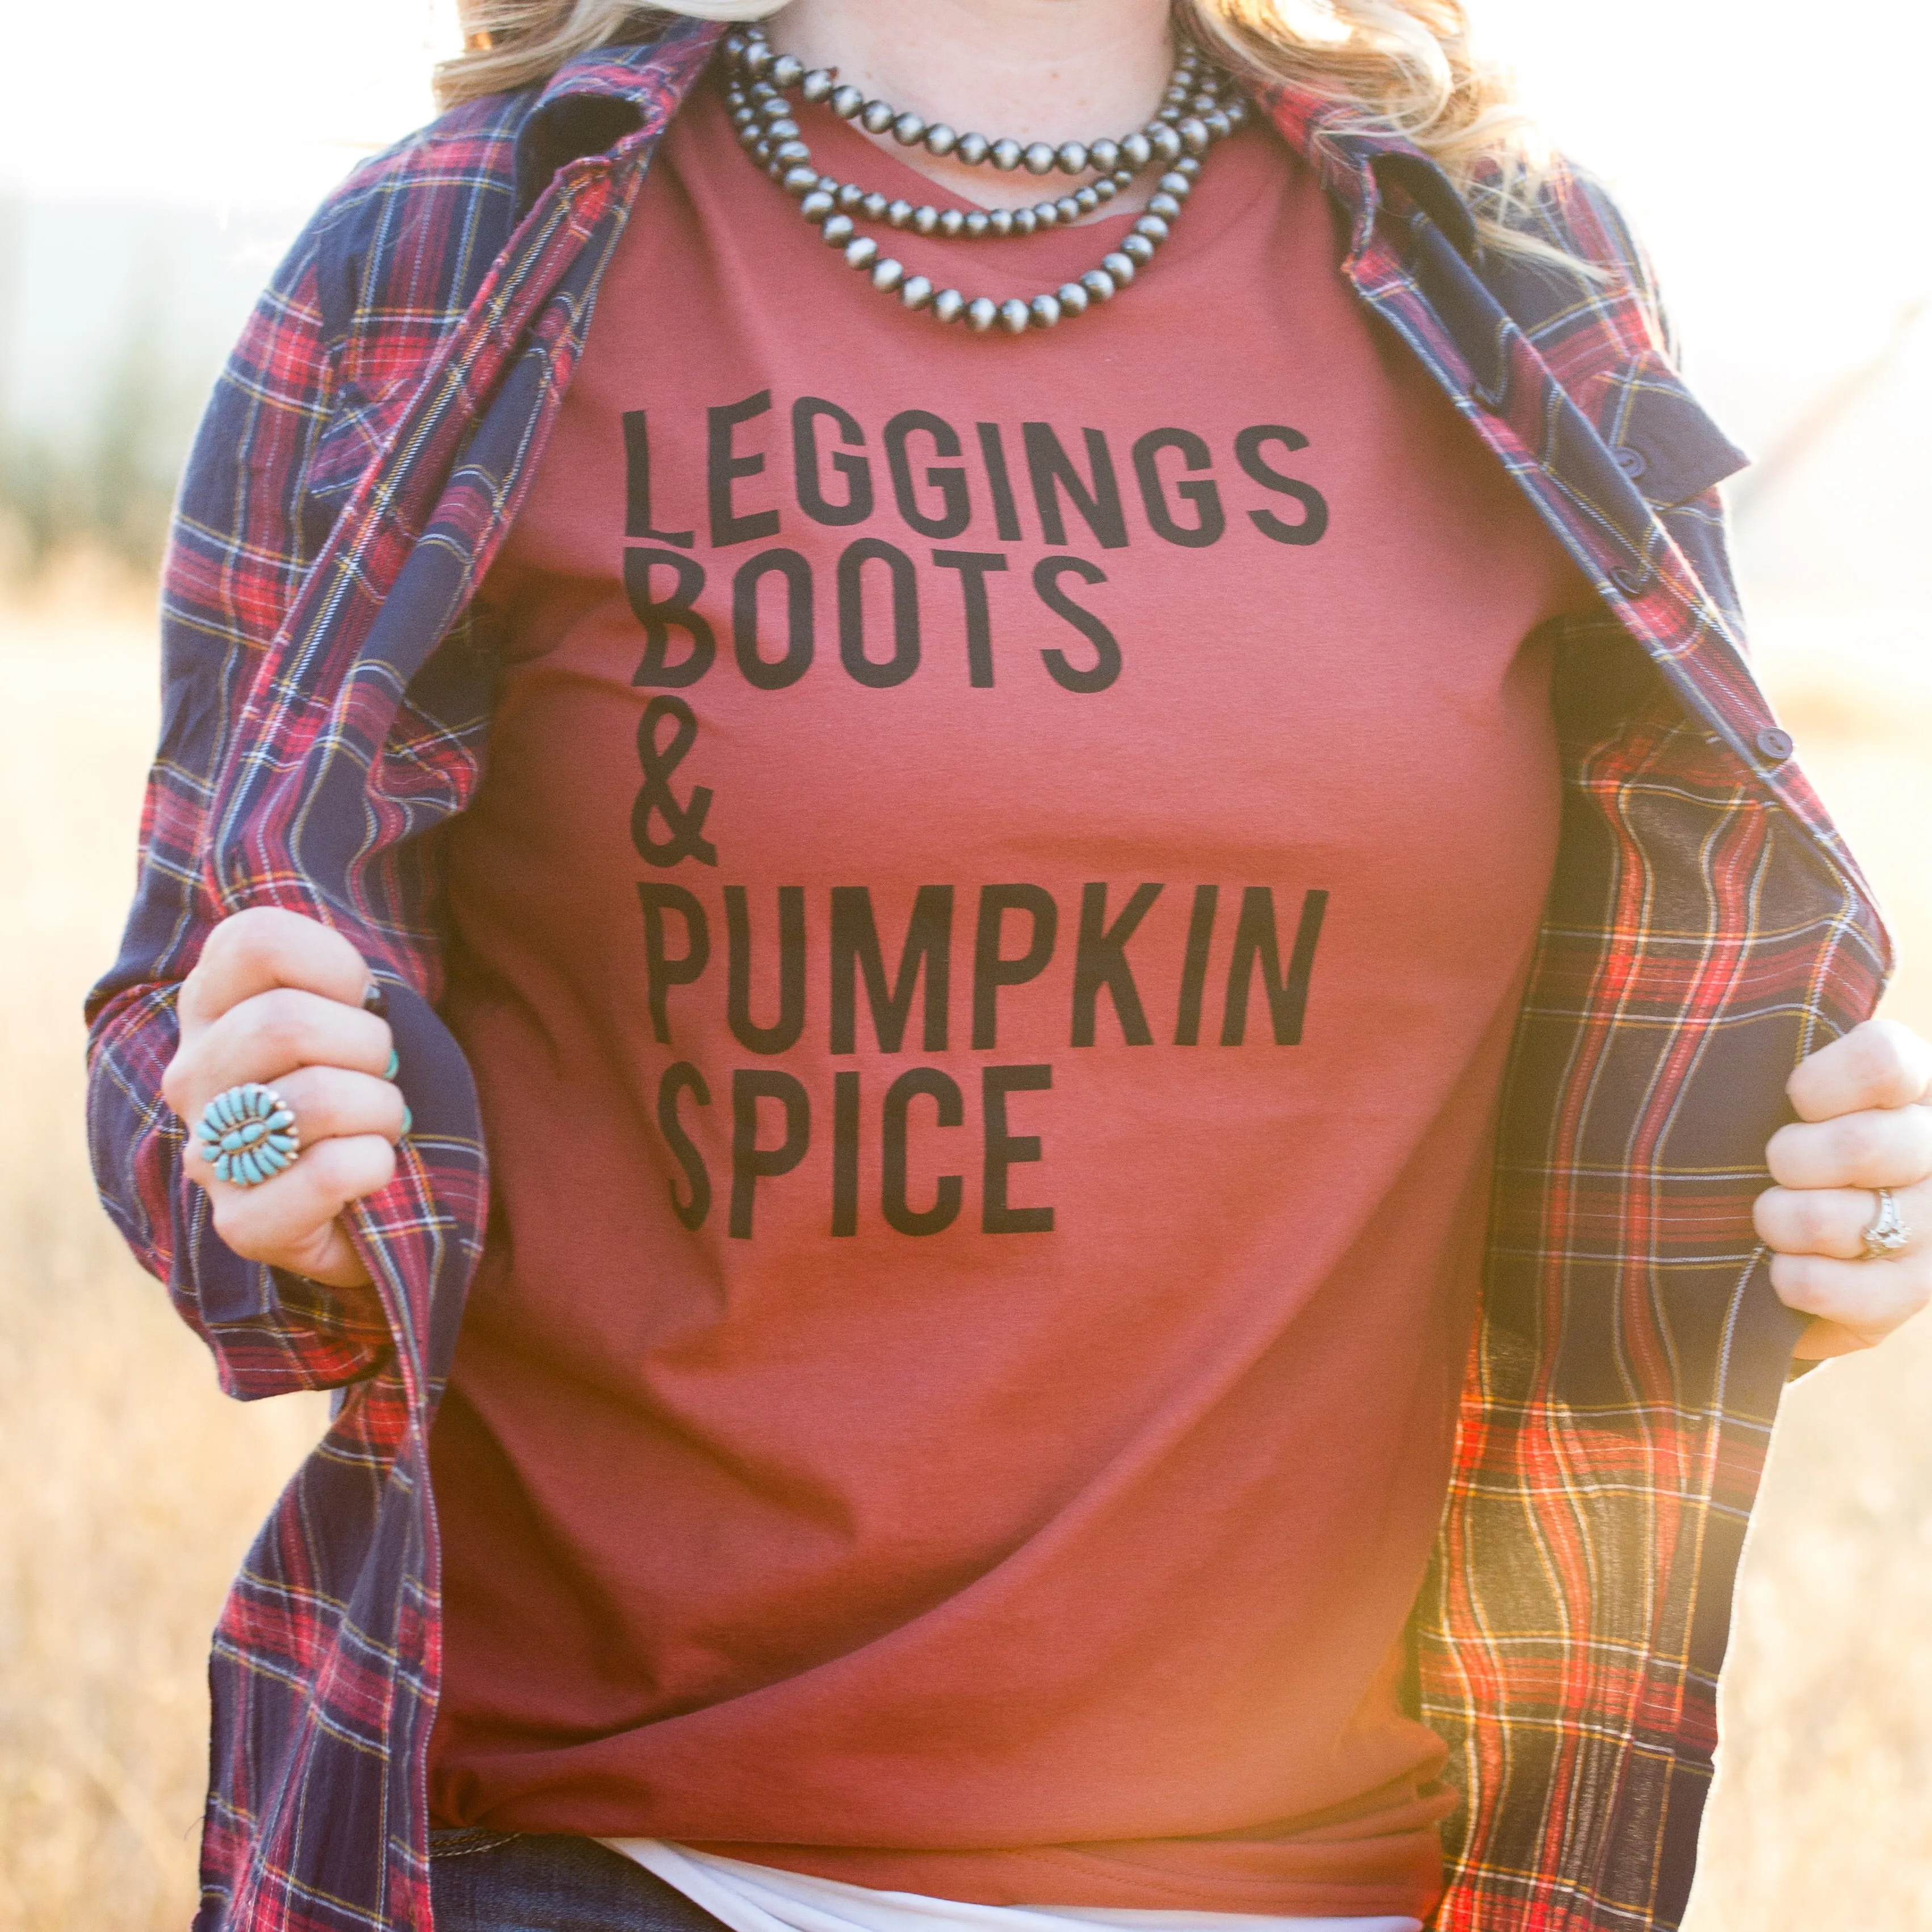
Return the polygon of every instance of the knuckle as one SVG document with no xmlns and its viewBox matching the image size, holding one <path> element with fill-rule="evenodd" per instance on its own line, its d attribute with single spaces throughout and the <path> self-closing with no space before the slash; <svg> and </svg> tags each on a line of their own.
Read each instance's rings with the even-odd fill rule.
<svg viewBox="0 0 1932 1932">
<path fill-rule="evenodd" d="M 178 1054 L 164 1069 L 160 1082 L 161 1096 L 170 1107 L 178 1114 L 184 1114 L 190 1102 L 190 1087 L 189 1072 L 184 1064 L 183 1055 Z"/>
<path fill-rule="evenodd" d="M 1883 1157 L 1891 1137 L 1885 1120 L 1867 1112 L 1844 1116 L 1831 1124 L 1834 1150 L 1845 1166 L 1856 1172 L 1867 1170 Z"/>
<path fill-rule="evenodd" d="M 1911 1082 L 1913 1036 L 1898 1022 L 1880 1018 L 1863 1023 L 1851 1036 L 1856 1043 L 1862 1082 L 1879 1105 L 1898 1106 L 1917 1097 Z"/>
<path fill-rule="evenodd" d="M 261 1260 L 267 1258 L 258 1217 L 244 1202 L 228 1190 L 213 1195 L 212 1219 L 215 1232 L 225 1246 L 244 1259 Z"/>
<path fill-rule="evenodd" d="M 1773 1286 L 1780 1299 L 1791 1308 L 1809 1313 L 1824 1312 L 1819 1270 L 1812 1264 L 1811 1257 L 1781 1253 L 1773 1256 L 1771 1273 Z"/>
<path fill-rule="evenodd" d="M 272 958 L 277 950 L 276 938 L 281 916 L 269 908 L 249 908 L 231 915 L 215 927 L 210 935 L 207 951 L 215 952 L 224 963 L 242 964 L 258 963 Z"/>
<path fill-rule="evenodd" d="M 1839 1232 L 1836 1204 L 1817 1190 L 1800 1190 L 1792 1195 L 1790 1212 L 1796 1238 L 1808 1250 L 1815 1251 L 1832 1242 Z"/>
<path fill-rule="evenodd" d="M 256 995 L 248 1004 L 248 1025 L 259 1048 L 280 1058 L 298 1060 L 307 1043 L 309 1029 L 308 1013 L 300 997 L 286 989 L 277 988 Z"/>
</svg>

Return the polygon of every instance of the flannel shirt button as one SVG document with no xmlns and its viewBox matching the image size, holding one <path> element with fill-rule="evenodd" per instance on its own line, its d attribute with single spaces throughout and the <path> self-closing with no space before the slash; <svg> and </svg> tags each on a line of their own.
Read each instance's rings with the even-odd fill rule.
<svg viewBox="0 0 1932 1932">
<path fill-rule="evenodd" d="M 1618 446 L 1614 451 L 1615 459 L 1620 470 L 1633 481 L 1642 476 L 1647 467 L 1646 460 L 1641 452 L 1630 446 Z"/>
<path fill-rule="evenodd" d="M 1633 597 L 1642 595 L 1648 588 L 1652 580 L 1652 573 L 1647 566 L 1618 566 L 1612 568 L 1610 574 L 1612 582 L 1627 595 Z"/>
<path fill-rule="evenodd" d="M 1795 748 L 1795 741 L 1789 733 L 1780 728 L 1769 728 L 1759 732 L 1755 740 L 1756 748 L 1766 760 L 1772 763 L 1781 762 L 1791 756 Z"/>
</svg>

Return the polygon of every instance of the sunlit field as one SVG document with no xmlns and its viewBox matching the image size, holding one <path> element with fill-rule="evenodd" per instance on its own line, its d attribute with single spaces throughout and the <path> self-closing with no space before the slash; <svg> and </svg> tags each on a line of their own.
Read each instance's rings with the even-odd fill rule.
<svg viewBox="0 0 1932 1932">
<path fill-rule="evenodd" d="M 148 618 L 137 598 L 70 589 L 0 613 L 0 800 L 7 830 L 0 880 L 10 941 L 0 954 L 7 1021 L 6 1105 L 0 1109 L 0 1926 L 7 1932 L 180 1932 L 193 1912 L 196 1828 L 203 1778 L 206 1642 L 228 1574 L 322 1418 L 319 1401 L 297 1396 L 246 1408 L 220 1396 L 203 1352 L 123 1252 L 94 1204 L 82 1149 L 80 1002 L 85 983 L 110 955 L 129 875 L 140 776 L 152 738 L 154 668 Z M 1793 1391 L 1745 1572 L 1726 1703 L 1727 1744 L 1694 1922 L 1695 1932 L 1918 1932 L 1932 1920 L 1932 1329 L 1922 1322 L 1878 1354 L 1831 1366 Z M 1932 820 L 1932 708 L 1861 687 L 1842 656 L 1781 650 L 1782 706 L 1814 771 L 1889 899 L 1916 973 L 1900 980 L 1893 1010 L 1932 1026 L 1932 887 L 1924 859 Z"/>
</svg>

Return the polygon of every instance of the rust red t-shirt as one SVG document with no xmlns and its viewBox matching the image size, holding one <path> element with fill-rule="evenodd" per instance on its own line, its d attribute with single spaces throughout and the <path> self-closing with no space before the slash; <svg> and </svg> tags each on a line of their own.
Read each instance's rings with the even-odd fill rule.
<svg viewBox="0 0 1932 1932">
<path fill-rule="evenodd" d="M 674 1840 L 857 1883 L 984 1902 L 1335 1914 L 1427 1911 L 1438 1886 L 1438 1743 L 1399 1707 L 1394 1664 L 1442 1501 L 1480 1248 L 1491 1118 L 1554 852 L 1558 804 L 1545 652 L 1526 639 L 1577 592 L 1553 543 L 1442 395 L 1351 296 L 1324 194 L 1270 132 L 1215 149 L 1169 247 L 1112 305 L 1048 334 L 977 338 L 907 312 L 844 266 L 742 154 L 709 90 L 674 124 L 602 290 L 586 358 L 489 592 L 508 640 L 487 776 L 448 845 L 453 974 L 446 1012 L 476 1066 L 495 1164 L 492 1231 L 434 1442 L 448 1615 L 432 1802 L 446 1821 Z M 1124 218 L 1013 243 L 892 240 L 914 267 L 974 292 L 1032 293 L 1093 266 Z M 821 166 L 910 197 L 934 192 L 850 129 L 813 112 Z"/>
</svg>

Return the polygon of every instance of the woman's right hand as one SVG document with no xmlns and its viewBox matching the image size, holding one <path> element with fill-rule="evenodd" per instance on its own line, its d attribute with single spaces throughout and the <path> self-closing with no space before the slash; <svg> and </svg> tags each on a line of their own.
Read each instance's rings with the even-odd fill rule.
<svg viewBox="0 0 1932 1932">
<path fill-rule="evenodd" d="M 189 1176 L 210 1196 L 215 1232 L 236 1255 L 343 1288 L 369 1281 L 340 1220 L 347 1204 L 384 1186 L 394 1172 L 394 1145 L 407 1125 L 404 1097 L 389 1078 L 392 1043 L 389 1025 L 363 1004 L 373 981 L 364 960 L 343 936 L 316 921 L 285 910 L 260 908 L 230 916 L 213 929 L 178 994 L 179 1046 L 163 1078 L 163 1095 L 188 1129 L 185 1163 Z M 248 1188 L 220 1180 L 199 1152 L 194 1130 L 209 1100 L 234 1086 L 253 1081 L 272 1088 L 296 1117 L 300 1158 L 274 1178 Z"/>
</svg>

